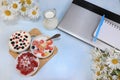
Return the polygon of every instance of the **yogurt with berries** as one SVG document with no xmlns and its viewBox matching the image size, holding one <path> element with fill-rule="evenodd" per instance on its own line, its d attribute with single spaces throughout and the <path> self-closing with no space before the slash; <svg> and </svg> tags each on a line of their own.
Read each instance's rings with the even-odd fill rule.
<svg viewBox="0 0 120 80">
<path fill-rule="evenodd" d="M 17 52 L 21 52 L 26 50 L 27 48 L 28 50 L 29 45 L 30 47 L 31 38 L 30 34 L 24 31 L 18 31 L 14 33 L 10 36 L 9 42 L 9 46 L 10 50 Z"/>
<path fill-rule="evenodd" d="M 42 35 L 35 37 L 32 42 L 31 45 L 31 47 L 30 47 L 33 54 L 34 55 L 39 58 L 47 58 L 48 57 L 53 53 L 54 49 L 53 41 L 52 40 L 48 40 L 47 42 L 48 36 Z"/>
<path fill-rule="evenodd" d="M 16 61 L 16 68 L 19 73 L 25 76 L 30 76 L 36 73 L 36 71 L 37 71 L 40 64 L 39 59 L 33 55 L 30 51 L 26 51 L 24 52 L 23 52 L 17 56 Z"/>
</svg>

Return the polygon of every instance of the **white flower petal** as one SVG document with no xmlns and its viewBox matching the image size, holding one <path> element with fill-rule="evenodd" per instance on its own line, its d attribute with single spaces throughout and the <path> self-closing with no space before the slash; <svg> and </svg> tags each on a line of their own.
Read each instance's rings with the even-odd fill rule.
<svg viewBox="0 0 120 80">
<path fill-rule="evenodd" d="M 17 1 L 13 1 L 11 4 L 11 9 L 16 12 L 20 10 L 21 8 L 21 3 L 20 3 Z"/>
<path fill-rule="evenodd" d="M 2 10 L 2 12 L 1 17 L 5 20 L 13 20 L 14 19 L 16 15 L 13 13 L 15 12 L 11 12 L 13 11 L 8 7 L 4 7 Z"/>
<path fill-rule="evenodd" d="M 33 8 L 29 11 L 28 16 L 29 18 L 34 20 L 39 18 L 40 14 L 39 9 Z"/>
</svg>

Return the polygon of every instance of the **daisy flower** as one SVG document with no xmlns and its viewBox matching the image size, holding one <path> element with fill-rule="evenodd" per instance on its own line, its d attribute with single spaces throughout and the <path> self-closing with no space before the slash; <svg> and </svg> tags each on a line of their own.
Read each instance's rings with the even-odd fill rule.
<svg viewBox="0 0 120 80">
<path fill-rule="evenodd" d="M 92 51 L 92 57 L 93 61 L 97 63 L 101 63 L 102 52 L 99 50 L 96 49 Z"/>
<path fill-rule="evenodd" d="M 101 68 L 96 68 L 94 78 L 94 80 L 98 80 L 102 78 L 102 73 L 100 69 Z"/>
<path fill-rule="evenodd" d="M 22 4 L 25 4 L 25 0 L 20 0 L 18 1 Z"/>
<path fill-rule="evenodd" d="M 27 7 L 32 6 L 33 2 L 33 0 L 25 0 L 25 4 Z"/>
<path fill-rule="evenodd" d="M 36 8 L 33 8 L 29 11 L 28 16 L 30 19 L 38 19 L 40 15 L 38 7 L 34 7 Z"/>
<path fill-rule="evenodd" d="M 112 73 L 108 71 L 111 71 L 109 70 L 108 69 L 108 68 L 104 66 L 103 65 L 103 69 L 101 69 L 103 74 L 106 75 L 110 75 Z"/>
<path fill-rule="evenodd" d="M 115 80 L 111 78 L 113 77 L 112 76 L 107 74 L 103 74 L 102 79 L 99 80 Z"/>
<path fill-rule="evenodd" d="M 120 60 L 119 56 L 115 55 L 108 57 L 106 61 L 108 62 L 106 64 L 112 69 L 118 69 L 116 68 L 120 69 L 120 63 L 119 65 L 120 61 Z"/>
<path fill-rule="evenodd" d="M 94 63 L 91 67 L 91 68 L 93 71 L 97 69 L 98 68 L 100 68 L 100 64 L 96 63 Z"/>
<path fill-rule="evenodd" d="M 5 0 L 4 1 L 3 0 L 1 4 L 3 5 L 1 6 L 8 6 L 8 2 Z"/>
<path fill-rule="evenodd" d="M 21 4 L 17 1 L 13 1 L 11 4 L 11 9 L 16 12 L 19 10 L 20 10 L 21 6 Z"/>
<path fill-rule="evenodd" d="M 120 76 L 120 56 L 119 58 L 120 54 L 120 51 L 118 51 L 114 49 L 109 50 L 105 51 L 102 51 L 98 49 L 94 49 L 93 53 L 92 51 L 93 63 L 92 67 L 94 74 L 94 80 L 116 80 L 120 79 L 119 74 Z"/>
<path fill-rule="evenodd" d="M 112 80 L 117 80 L 118 78 L 118 76 L 114 75 L 112 76 Z"/>
<path fill-rule="evenodd" d="M 1 17 L 5 20 L 13 20 L 15 17 L 14 13 L 12 11 L 9 7 L 4 7 L 2 10 L 2 12 Z"/>
<path fill-rule="evenodd" d="M 98 48 L 98 50 L 95 48 L 92 52 L 92 57 L 95 58 L 101 57 L 101 52 Z"/>
<path fill-rule="evenodd" d="M 28 8 L 24 6 L 22 6 L 20 10 L 20 14 L 23 16 L 26 16 L 28 12 Z"/>
<path fill-rule="evenodd" d="M 113 55 L 120 56 L 120 51 L 114 49 L 113 53 L 110 53 L 110 55 Z"/>
</svg>

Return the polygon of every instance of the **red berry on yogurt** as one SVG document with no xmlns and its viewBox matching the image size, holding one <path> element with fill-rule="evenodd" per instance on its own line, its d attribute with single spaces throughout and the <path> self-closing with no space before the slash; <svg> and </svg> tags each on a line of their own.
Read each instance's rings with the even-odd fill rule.
<svg viewBox="0 0 120 80">
<path fill-rule="evenodd" d="M 44 42 L 44 40 L 40 40 L 40 44 L 43 44 Z"/>
<path fill-rule="evenodd" d="M 48 40 L 47 43 L 49 45 L 50 45 L 54 42 L 52 40 Z"/>
</svg>

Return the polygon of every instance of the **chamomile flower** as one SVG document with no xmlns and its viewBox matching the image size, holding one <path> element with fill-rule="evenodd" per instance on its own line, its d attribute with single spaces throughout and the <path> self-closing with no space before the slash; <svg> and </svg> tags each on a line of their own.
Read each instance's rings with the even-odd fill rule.
<svg viewBox="0 0 120 80">
<path fill-rule="evenodd" d="M 105 75 L 111 75 L 111 73 L 109 69 L 107 68 L 109 67 L 102 66 L 104 67 L 101 72 Z"/>
<path fill-rule="evenodd" d="M 4 6 L 8 6 L 8 2 L 5 0 L 3 1 L 2 1 L 1 5 Z"/>
<path fill-rule="evenodd" d="M 34 19 L 34 20 L 39 18 L 40 14 L 38 7 L 34 7 L 36 8 L 33 8 L 29 11 L 28 16 L 30 19 Z"/>
<path fill-rule="evenodd" d="M 102 73 L 100 69 L 101 68 L 96 68 L 94 78 L 94 80 L 98 80 L 102 78 Z"/>
<path fill-rule="evenodd" d="M 96 51 L 96 48 L 93 52 L 92 56 L 93 58 L 94 56 L 93 61 L 92 69 L 94 73 L 94 80 L 116 80 L 120 79 L 119 77 L 120 63 L 120 56 L 119 58 L 120 54 L 120 51 L 115 51 L 117 50 L 113 49 L 106 51 L 100 51 L 98 48 Z M 96 55 L 97 54 L 99 55 Z M 96 57 L 97 56 L 99 57 Z"/>
<path fill-rule="evenodd" d="M 100 57 L 101 56 L 100 51 L 99 51 L 95 49 L 95 50 L 92 51 L 92 56 L 95 57 Z"/>
<path fill-rule="evenodd" d="M 110 75 L 106 73 L 105 75 L 104 73 L 101 80 L 115 80 L 113 79 L 112 79 L 112 75 Z M 116 78 L 116 80 L 117 80 L 117 79 Z"/>
<path fill-rule="evenodd" d="M 2 12 L 1 17 L 5 20 L 13 20 L 15 17 L 15 15 L 9 7 L 4 7 L 2 10 Z"/>
<path fill-rule="evenodd" d="M 111 57 L 111 53 L 113 55 L 119 56 L 120 55 L 120 51 L 116 50 L 114 50 L 114 51 L 110 53 L 110 55 Z"/>
<path fill-rule="evenodd" d="M 28 12 L 28 8 L 24 6 L 22 6 L 20 10 L 20 14 L 23 16 L 26 16 Z"/>
<path fill-rule="evenodd" d="M 33 2 L 33 0 L 25 0 L 25 4 L 27 7 L 32 6 Z"/>
<path fill-rule="evenodd" d="M 22 5 L 26 3 L 24 2 L 27 0 L 19 0 L 19 1 Z"/>
<path fill-rule="evenodd" d="M 100 62 L 101 60 L 101 51 L 100 50 L 96 50 L 96 49 L 92 51 L 92 57 L 95 62 Z"/>
<path fill-rule="evenodd" d="M 100 64 L 96 63 L 94 63 L 91 67 L 91 68 L 94 72 L 97 68 L 100 68 Z"/>
<path fill-rule="evenodd" d="M 106 64 L 112 69 L 118 69 L 116 68 L 120 69 L 120 60 L 119 56 L 115 55 L 108 57 L 106 61 L 108 62 Z"/>
<path fill-rule="evenodd" d="M 17 1 L 13 1 L 11 4 L 11 9 L 16 12 L 20 10 L 21 6 L 21 4 Z"/>
<path fill-rule="evenodd" d="M 118 77 L 119 76 L 113 75 L 112 78 L 112 80 L 119 80 Z"/>
</svg>

